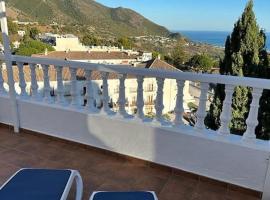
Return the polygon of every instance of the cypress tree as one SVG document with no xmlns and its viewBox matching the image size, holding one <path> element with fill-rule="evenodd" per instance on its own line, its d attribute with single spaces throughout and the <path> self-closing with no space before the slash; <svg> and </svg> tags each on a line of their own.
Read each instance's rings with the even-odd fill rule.
<svg viewBox="0 0 270 200">
<path fill-rule="evenodd" d="M 227 37 L 225 48 L 225 54 L 224 58 L 220 63 L 220 74 L 224 75 L 258 77 L 261 77 L 261 71 L 267 62 L 267 54 L 265 48 L 265 34 L 259 27 L 256 21 L 255 15 L 253 11 L 253 1 L 250 0 L 247 4 L 243 13 L 239 20 L 235 23 L 232 35 Z M 246 128 L 245 122 L 248 115 L 250 100 L 251 102 L 250 88 L 237 86 L 234 92 L 232 104 L 232 119 L 230 124 L 231 132 L 237 134 L 242 134 Z M 215 130 L 219 128 L 220 124 L 220 115 L 222 110 L 222 106 L 225 96 L 224 87 L 226 86 L 218 84 L 215 90 L 215 94 L 208 114 L 205 120 L 206 126 Z"/>
</svg>

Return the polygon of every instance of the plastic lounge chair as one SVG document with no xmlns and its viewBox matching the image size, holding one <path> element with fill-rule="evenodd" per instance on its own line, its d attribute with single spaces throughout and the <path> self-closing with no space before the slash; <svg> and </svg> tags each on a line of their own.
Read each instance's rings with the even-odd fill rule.
<svg viewBox="0 0 270 200">
<path fill-rule="evenodd" d="M 14 174 L 0 189 L 0 199 L 3 200 L 66 200 L 68 196 L 71 186 L 75 178 L 76 184 L 76 200 L 81 200 L 82 198 L 83 185 L 81 177 L 78 171 L 74 170 L 39 169 L 21 169 Z"/>
<path fill-rule="evenodd" d="M 110 192 L 100 191 L 96 191 L 95 193 L 94 191 L 89 200 L 158 200 L 156 195 L 155 192 L 149 191 L 128 192 Z"/>
</svg>

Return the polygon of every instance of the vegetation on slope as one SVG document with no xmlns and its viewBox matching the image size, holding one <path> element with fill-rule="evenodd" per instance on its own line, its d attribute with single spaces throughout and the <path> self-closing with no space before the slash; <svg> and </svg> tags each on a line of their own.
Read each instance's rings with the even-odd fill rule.
<svg viewBox="0 0 270 200">
<path fill-rule="evenodd" d="M 134 11 L 129 9 L 118 7 L 120 8 L 110 8 L 102 5 L 93 0 L 22 0 L 6 0 L 9 8 L 19 11 L 18 20 L 30 20 L 48 24 L 49 23 L 55 22 L 68 25 L 73 24 L 79 24 L 87 27 L 85 28 L 99 34 L 107 35 L 122 36 L 155 35 L 160 35 L 167 36 L 171 33 L 167 29 L 152 22 L 142 16 Z"/>
</svg>

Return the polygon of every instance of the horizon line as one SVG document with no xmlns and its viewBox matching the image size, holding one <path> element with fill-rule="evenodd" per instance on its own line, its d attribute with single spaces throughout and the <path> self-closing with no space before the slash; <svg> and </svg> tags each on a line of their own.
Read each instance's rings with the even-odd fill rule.
<svg viewBox="0 0 270 200">
<path fill-rule="evenodd" d="M 228 32 L 229 33 L 233 31 L 223 30 L 195 30 L 181 29 L 183 30 L 179 29 L 180 30 L 172 29 L 167 29 L 171 32 L 179 32 L 183 31 L 188 32 L 186 31 L 193 32 Z M 265 33 L 270 33 L 270 31 L 266 31 Z"/>
</svg>

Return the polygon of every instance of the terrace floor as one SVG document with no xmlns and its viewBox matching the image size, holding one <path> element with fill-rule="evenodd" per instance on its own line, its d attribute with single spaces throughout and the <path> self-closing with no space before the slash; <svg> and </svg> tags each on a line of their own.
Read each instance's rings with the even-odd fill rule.
<svg viewBox="0 0 270 200">
<path fill-rule="evenodd" d="M 118 191 L 137 190 L 152 190 L 156 192 L 160 200 L 241 200 L 259 200 L 260 193 L 251 191 L 227 184 L 215 181 L 195 175 L 159 166 L 142 161 L 133 159 L 96 149 L 46 136 L 25 131 L 21 131 L 21 134 L 13 134 L 12 128 L 0 124 L 0 185 L 17 170 L 24 167 L 53 168 L 70 168 L 79 170 L 82 176 L 84 184 L 84 200 L 88 199 L 93 190 L 114 190 Z"/>
</svg>

